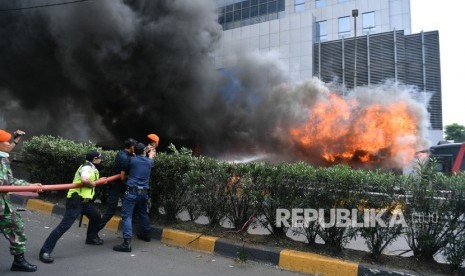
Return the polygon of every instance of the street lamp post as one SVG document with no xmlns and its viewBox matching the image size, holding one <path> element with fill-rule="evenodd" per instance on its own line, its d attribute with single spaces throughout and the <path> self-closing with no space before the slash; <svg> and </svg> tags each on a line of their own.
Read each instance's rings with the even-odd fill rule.
<svg viewBox="0 0 465 276">
<path fill-rule="evenodd" d="M 356 19 L 358 15 L 358 9 L 353 9 L 352 11 L 352 15 L 354 19 L 354 41 L 355 45 L 354 62 L 354 90 L 357 85 L 357 40 L 356 35 L 357 37 Z"/>
</svg>

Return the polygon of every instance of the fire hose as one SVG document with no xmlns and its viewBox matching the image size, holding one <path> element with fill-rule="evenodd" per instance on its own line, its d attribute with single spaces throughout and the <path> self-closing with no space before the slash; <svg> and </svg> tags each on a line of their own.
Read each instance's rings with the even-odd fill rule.
<svg viewBox="0 0 465 276">
<path fill-rule="evenodd" d="M 17 192 L 33 192 L 38 193 L 36 192 L 50 191 L 65 190 L 82 187 L 84 185 L 81 183 L 72 183 L 68 184 L 56 184 L 37 186 L 38 185 L 15 186 L 0 186 L 0 193 Z M 103 185 L 116 180 L 120 178 L 120 174 L 104 178 L 101 178 L 95 181 L 95 185 Z"/>
</svg>

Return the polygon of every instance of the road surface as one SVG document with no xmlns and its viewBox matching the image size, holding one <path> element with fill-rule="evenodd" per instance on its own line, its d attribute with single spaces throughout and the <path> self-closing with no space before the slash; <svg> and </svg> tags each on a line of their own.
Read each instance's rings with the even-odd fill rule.
<svg viewBox="0 0 465 276">
<path fill-rule="evenodd" d="M 38 271 L 33 273 L 13 272 L 9 270 L 13 259 L 8 250 L 9 244 L 5 238 L 0 238 L 0 275 L 4 276 L 17 275 L 44 275 L 48 276 L 57 275 L 63 276 L 82 275 L 109 275 L 113 276 L 126 275 L 140 276 L 147 275 L 228 275 L 264 275 L 268 276 L 289 275 L 303 275 L 281 270 L 274 266 L 249 261 L 245 264 L 236 262 L 230 258 L 168 246 L 156 240 L 149 243 L 137 240 L 133 240 L 133 253 L 116 252 L 112 250 L 113 246 L 122 242 L 121 234 L 103 230 L 99 236 L 105 240 L 104 245 L 100 246 L 85 245 L 85 226 L 79 228 L 77 221 L 72 227 L 59 241 L 52 255 L 56 261 L 51 264 L 45 264 L 40 261 L 38 255 L 42 244 L 48 235 L 61 220 L 60 216 L 49 216 L 32 211 L 26 210 L 20 212 L 25 224 L 25 231 L 28 238 L 26 257 L 29 262 L 38 265 Z"/>
</svg>

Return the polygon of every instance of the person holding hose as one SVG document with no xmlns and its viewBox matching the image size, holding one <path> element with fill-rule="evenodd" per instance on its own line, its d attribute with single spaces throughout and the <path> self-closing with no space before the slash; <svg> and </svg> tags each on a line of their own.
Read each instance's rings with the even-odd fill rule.
<svg viewBox="0 0 465 276">
<path fill-rule="evenodd" d="M 10 243 L 10 253 L 14 256 L 14 260 L 10 270 L 15 271 L 33 272 L 37 270 L 37 266 L 31 264 L 25 259 L 24 254 L 26 250 L 25 242 L 27 240 L 24 234 L 24 225 L 22 220 L 20 214 L 16 212 L 11 203 L 7 193 L 0 193 L 0 230 Z M 0 186 L 12 185 L 17 186 L 34 185 L 41 186 L 40 183 L 31 184 L 24 180 L 14 178 L 8 158 L 10 153 L 19 142 L 25 132 L 17 129 L 14 133 L 13 142 L 10 142 L 12 135 L 7 131 L 0 129 Z"/>
<path fill-rule="evenodd" d="M 107 209 L 103 215 L 99 226 L 99 230 L 103 229 L 108 222 L 113 216 L 116 212 L 118 204 L 119 199 L 124 197 L 124 193 L 126 189 L 126 185 L 122 178 L 110 183 L 108 199 L 107 200 Z M 120 150 L 115 157 L 114 166 L 113 170 L 115 174 L 121 174 L 121 172 L 128 170 L 128 166 L 130 158 L 134 156 L 134 148 L 137 143 L 137 141 L 129 137 L 124 143 L 124 149 Z"/>
<path fill-rule="evenodd" d="M 123 243 L 119 245 L 114 246 L 113 250 L 121 252 L 132 252 L 131 241 L 133 235 L 132 224 L 132 219 L 134 207 L 138 206 L 136 215 L 138 215 L 140 224 L 141 232 L 138 233 L 138 237 L 143 240 L 149 242 L 151 238 L 150 230 L 151 230 L 147 209 L 147 204 L 149 197 L 150 181 L 151 170 L 154 165 L 153 159 L 155 155 L 155 150 L 147 151 L 145 145 L 141 143 L 138 143 L 135 148 L 135 152 L 136 156 L 130 159 L 129 166 L 129 174 L 127 178 L 126 186 L 127 186 L 122 208 Z M 124 170 L 121 175 L 122 180 L 126 178 Z M 148 153 L 148 157 L 144 155 Z"/>
<path fill-rule="evenodd" d="M 95 245 L 102 245 L 103 241 L 98 235 L 101 218 L 99 210 L 91 203 L 95 193 L 95 181 L 99 179 L 99 172 L 95 165 L 101 164 L 101 154 L 97 151 L 93 150 L 86 153 L 86 161 L 77 170 L 74 177 L 73 183 L 82 183 L 83 187 L 69 189 L 67 196 L 65 213 L 60 223 L 50 234 L 44 243 L 40 251 L 39 257 L 42 262 L 47 263 L 52 263 L 55 259 L 49 254 L 51 254 L 57 243 L 64 233 L 66 233 L 78 217 L 83 214 L 89 218 L 89 223 L 87 233 L 86 244 Z"/>
</svg>

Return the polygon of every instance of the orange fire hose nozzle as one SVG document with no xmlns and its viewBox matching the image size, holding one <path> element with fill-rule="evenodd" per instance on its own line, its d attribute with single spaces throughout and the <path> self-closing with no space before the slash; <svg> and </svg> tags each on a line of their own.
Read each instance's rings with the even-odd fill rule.
<svg viewBox="0 0 465 276">
<path fill-rule="evenodd" d="M 46 191 L 67 190 L 73 188 L 78 188 L 84 185 L 81 183 L 71 183 L 69 184 L 55 184 L 38 186 L 34 185 L 18 186 L 0 186 L 0 193 L 17 192 L 36 192 L 34 193 Z M 99 179 L 95 181 L 95 185 L 103 185 L 116 180 L 120 179 L 120 174 L 108 177 Z"/>
</svg>

